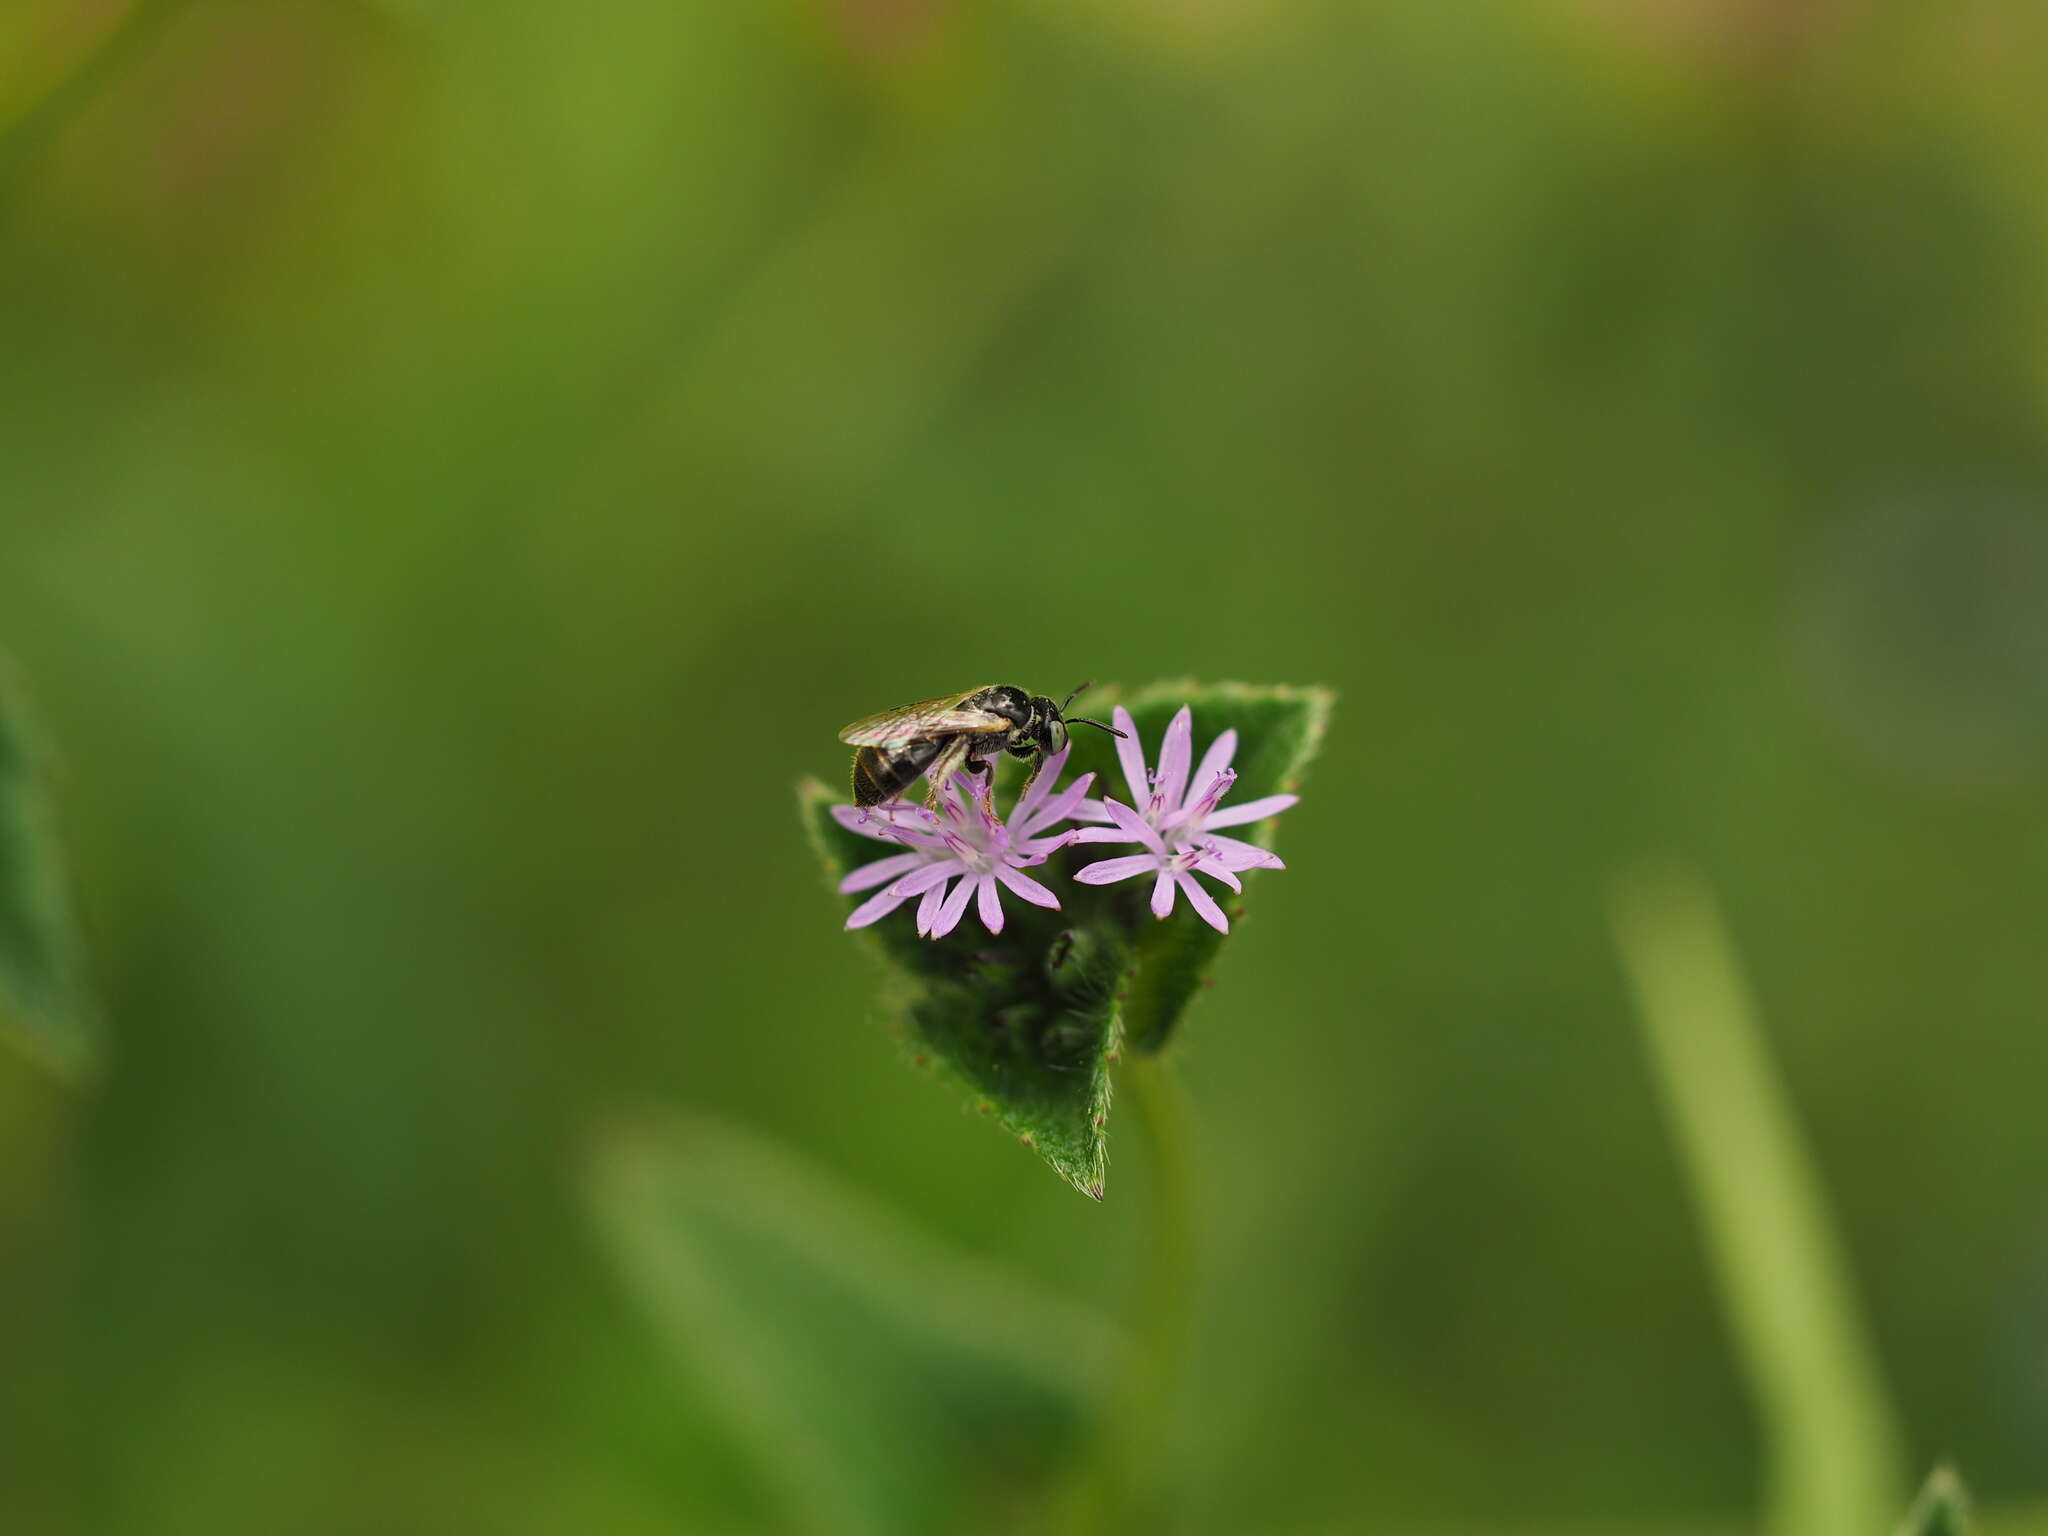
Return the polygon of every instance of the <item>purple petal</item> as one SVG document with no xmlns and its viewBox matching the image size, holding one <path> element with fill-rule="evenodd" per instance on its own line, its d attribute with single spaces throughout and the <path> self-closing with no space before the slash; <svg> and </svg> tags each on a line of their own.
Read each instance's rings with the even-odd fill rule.
<svg viewBox="0 0 2048 1536">
<path fill-rule="evenodd" d="M 1004 825 L 994 812 L 991 789 L 985 788 L 976 795 L 973 810 L 973 819 L 970 825 L 978 827 L 985 841 L 1005 836 Z"/>
<path fill-rule="evenodd" d="M 934 939 L 940 938 L 951 932 L 958 924 L 975 889 L 976 881 L 963 875 L 946 898 L 936 914 L 928 936 Z"/>
<path fill-rule="evenodd" d="M 887 887 L 855 908 L 845 921 L 845 928 L 851 930 L 871 925 L 903 902 L 907 898 L 891 889 Z"/>
<path fill-rule="evenodd" d="M 1207 780 L 1200 783 L 1198 795 L 1190 808 L 1196 818 L 1204 820 L 1217 809 L 1218 804 L 1234 785 L 1238 777 L 1233 770 L 1225 769 L 1214 774 Z"/>
<path fill-rule="evenodd" d="M 1183 872 L 1175 878 L 1189 899 L 1190 904 L 1201 918 L 1217 931 L 1227 933 L 1229 929 L 1228 921 L 1220 908 L 1192 874 Z"/>
<path fill-rule="evenodd" d="M 1186 790 L 1191 759 L 1192 715 L 1189 706 L 1183 706 L 1173 717 L 1165 733 L 1159 764 L 1158 782 L 1155 789 L 1162 806 L 1168 810 L 1180 808 Z"/>
<path fill-rule="evenodd" d="M 1217 859 L 1205 856 L 1193 866 L 1194 870 L 1217 880 L 1226 885 L 1234 892 L 1242 892 L 1242 884 L 1235 873 Z"/>
<path fill-rule="evenodd" d="M 1209 827 L 1238 825 L 1263 819 L 1277 814 L 1297 804 L 1300 796 L 1293 794 L 1275 794 L 1220 809 L 1205 817 L 1205 825 Z"/>
<path fill-rule="evenodd" d="M 1124 734 L 1116 738 L 1116 750 L 1134 803 L 1143 803 L 1149 796 L 1151 788 L 1135 726 L 1127 710 L 1120 705 L 1113 708 L 1112 723 Z"/>
<path fill-rule="evenodd" d="M 940 808 L 940 830 L 956 832 L 975 829 L 980 826 L 986 813 L 984 809 L 979 776 L 963 772 L 953 775 L 941 793 L 938 804 Z"/>
<path fill-rule="evenodd" d="M 1169 813 L 1159 821 L 1163 831 L 1189 826 L 1198 832 L 1237 778 L 1233 771 L 1227 769 L 1213 775 L 1206 782 L 1194 781 L 1200 788 L 1199 795 L 1179 810 Z"/>
<path fill-rule="evenodd" d="M 990 934 L 1000 934 L 1004 924 L 1004 916 L 999 897 L 997 883 L 992 875 L 981 875 L 975 883 L 978 896 L 979 917 Z"/>
<path fill-rule="evenodd" d="M 1125 833 L 1113 826 L 1103 827 L 1092 826 L 1075 829 L 1071 835 L 1071 842 L 1078 844 L 1109 843 L 1120 843 L 1132 841 Z"/>
<path fill-rule="evenodd" d="M 1225 836 L 1205 832 L 1201 840 L 1206 850 L 1227 867 L 1237 871 L 1259 868 L 1282 869 L 1286 867 L 1277 855 L 1254 844 Z"/>
<path fill-rule="evenodd" d="M 945 824 L 934 816 L 920 819 L 905 818 L 877 823 L 861 834 L 909 847 L 940 847 Z M 849 830 L 861 830 L 850 826 Z"/>
<path fill-rule="evenodd" d="M 944 834 L 930 835 L 922 832 L 900 831 L 889 840 L 911 848 L 931 850 L 943 854 L 948 853 Z"/>
<path fill-rule="evenodd" d="M 1237 732 L 1233 728 L 1226 730 L 1216 738 L 1205 753 L 1195 770 L 1190 782 L 1197 786 L 1205 785 L 1218 773 L 1231 767 L 1238 742 Z"/>
<path fill-rule="evenodd" d="M 916 916 L 918 933 L 922 936 L 930 936 L 931 929 L 937 918 L 947 894 L 947 889 L 944 882 L 933 886 L 925 892 L 920 902 Z"/>
<path fill-rule="evenodd" d="M 916 870 L 898 880 L 893 888 L 897 894 L 906 897 L 920 894 L 961 871 L 957 864 L 949 861 L 934 861 L 922 868 Z"/>
<path fill-rule="evenodd" d="M 1155 917 L 1162 920 L 1170 914 L 1174 901 L 1175 883 L 1174 876 L 1170 870 L 1160 868 L 1150 902 Z"/>
<path fill-rule="evenodd" d="M 995 877 L 1019 897 L 1042 907 L 1058 909 L 1060 904 L 1053 892 L 1037 880 L 1020 872 L 1012 866 L 998 864 L 994 871 Z"/>
<path fill-rule="evenodd" d="M 1165 854 L 1164 846 L 1153 828 L 1134 811 L 1115 800 L 1105 797 L 1104 806 L 1116 826 L 1127 834 L 1127 839 L 1139 842 L 1156 853 Z"/>
<path fill-rule="evenodd" d="M 1087 798 L 1081 801 L 1071 814 L 1073 819 L 1089 822 L 1107 822 L 1108 816 L 1100 799 Z"/>
<path fill-rule="evenodd" d="M 857 835 L 888 841 L 904 840 L 901 835 L 907 831 L 926 831 L 936 824 L 936 819 L 921 807 L 911 807 L 893 803 L 888 805 L 868 808 L 840 805 L 830 807 L 830 813 L 838 824 Z"/>
<path fill-rule="evenodd" d="M 1011 826 L 1026 834 L 1039 827 L 1052 825 L 1072 817 L 1077 807 L 1082 804 L 1094 777 L 1092 772 L 1082 776 L 1057 795 L 1041 802 L 1032 818 L 1023 818 L 1014 810 L 1011 819 Z"/>
<path fill-rule="evenodd" d="M 1082 883 L 1098 885 L 1122 880 L 1159 869 L 1159 858 L 1153 855 L 1134 855 L 1125 857 L 1099 861 L 1086 866 L 1075 873 L 1074 879 Z"/>
<path fill-rule="evenodd" d="M 839 883 L 838 890 L 843 894 L 849 894 L 883 884 L 899 875 L 905 874 L 915 869 L 925 861 L 922 853 L 910 852 L 889 857 L 863 866 L 851 872 Z"/>
<path fill-rule="evenodd" d="M 1008 862 L 1020 866 L 1042 864 L 1051 853 L 1069 844 L 1078 835 L 1075 828 L 1064 832 L 1026 839 L 1012 844 L 1007 856 Z"/>
</svg>

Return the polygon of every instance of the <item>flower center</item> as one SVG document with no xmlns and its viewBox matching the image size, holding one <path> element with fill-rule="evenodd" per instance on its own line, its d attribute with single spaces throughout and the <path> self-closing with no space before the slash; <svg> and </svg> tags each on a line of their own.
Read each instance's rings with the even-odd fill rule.
<svg viewBox="0 0 2048 1536">
<path fill-rule="evenodd" d="M 1234 771 L 1225 768 L 1214 775 L 1198 799 L 1190 803 L 1178 814 L 1169 818 L 1169 824 L 1162 829 L 1169 844 L 1177 848 L 1191 845 L 1204 849 L 1203 828 L 1207 816 L 1215 811 L 1220 800 L 1234 783 L 1237 777 Z"/>
<path fill-rule="evenodd" d="M 977 874 L 990 873 L 997 861 L 993 850 L 978 846 L 959 833 L 949 830 L 942 835 L 949 850 L 965 868 Z"/>
</svg>

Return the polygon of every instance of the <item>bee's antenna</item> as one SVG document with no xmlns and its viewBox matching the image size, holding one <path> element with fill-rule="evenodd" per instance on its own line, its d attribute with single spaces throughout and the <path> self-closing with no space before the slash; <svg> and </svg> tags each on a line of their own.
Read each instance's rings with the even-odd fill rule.
<svg viewBox="0 0 2048 1536">
<path fill-rule="evenodd" d="M 1080 685 L 1070 693 L 1060 706 L 1057 715 L 1063 725 L 1078 723 L 1087 724 L 1106 731 L 1115 736 L 1122 738 L 1127 734 L 1111 725 L 1084 717 L 1066 717 L 1065 712 L 1074 699 L 1093 685 L 1092 680 Z"/>
</svg>

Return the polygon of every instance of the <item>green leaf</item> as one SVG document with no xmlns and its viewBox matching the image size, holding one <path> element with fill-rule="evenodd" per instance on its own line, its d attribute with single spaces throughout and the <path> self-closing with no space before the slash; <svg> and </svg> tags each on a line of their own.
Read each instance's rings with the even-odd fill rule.
<svg viewBox="0 0 2048 1536">
<path fill-rule="evenodd" d="M 788 1528 L 809 1532 L 888 1533 L 1026 1528 L 1031 1505 L 1075 1449 L 1115 1353 L 1116 1336 L 1094 1317 L 1041 1296 L 953 1250 L 770 1144 L 706 1117 L 613 1126 L 596 1139 L 585 1189 L 601 1235 L 629 1290 L 681 1363 L 760 1456 L 768 1491 L 784 1503 Z"/>
<path fill-rule="evenodd" d="M 937 942 L 918 938 L 907 907 L 860 932 L 883 958 L 891 974 L 890 993 L 914 1060 L 964 1085 L 980 1109 L 1030 1146 L 1077 1189 L 1100 1200 L 1106 1183 L 1110 1069 L 1126 1031 L 1146 1051 L 1159 1049 L 1212 966 L 1225 937 L 1209 929 L 1182 901 L 1164 922 L 1152 918 L 1146 881 L 1097 888 L 1073 882 L 1074 870 L 1115 851 L 1093 846 L 1063 850 L 1039 874 L 1061 897 L 1058 912 L 1008 901 L 1004 933 L 991 937 L 970 918 Z M 1183 704 L 1194 709 L 1197 752 L 1228 727 L 1239 731 L 1235 801 L 1293 789 L 1320 741 L 1332 700 L 1326 689 L 1176 682 L 1149 687 L 1128 703 L 1149 761 L 1155 759 L 1167 723 Z M 811 779 L 799 789 L 805 823 L 830 881 L 888 854 L 887 845 L 845 830 L 829 815 L 848 795 Z M 1096 792 L 1129 797 L 1110 735 L 1076 730 L 1066 776 L 1097 772 Z M 1230 831 L 1267 846 L 1273 822 Z M 1113 690 L 1101 690 L 1088 701 L 1098 715 L 1117 702 Z M 1234 925 L 1244 903 L 1230 899 Z"/>
<path fill-rule="evenodd" d="M 1968 1536 L 1975 1527 L 1971 1516 L 1967 1491 L 1959 1476 L 1952 1467 L 1943 1465 L 1935 1468 L 1926 1481 L 1908 1514 L 1898 1529 L 1898 1536 Z"/>
<path fill-rule="evenodd" d="M 0 656 L 0 1032 L 67 1075 L 83 1073 L 93 1062 L 97 1032 L 71 894 L 60 853 L 54 808 L 47 788 L 46 755 L 32 719 L 26 687 L 16 671 Z"/>
</svg>

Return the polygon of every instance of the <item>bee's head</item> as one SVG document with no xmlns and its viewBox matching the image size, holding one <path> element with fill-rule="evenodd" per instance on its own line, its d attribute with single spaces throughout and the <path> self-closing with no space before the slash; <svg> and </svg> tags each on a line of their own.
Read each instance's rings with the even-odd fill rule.
<svg viewBox="0 0 2048 1536">
<path fill-rule="evenodd" d="M 1087 724 L 1120 737 L 1126 734 L 1111 725 L 1084 717 L 1069 717 L 1064 713 L 1074 700 L 1093 683 L 1084 683 L 1071 692 L 1064 701 L 1056 705 L 1049 697 L 1036 697 L 1031 701 L 1037 738 L 1047 752 L 1063 750 L 1068 740 L 1068 725 L 1075 723 Z"/>
<path fill-rule="evenodd" d="M 1059 705 L 1049 697 L 1019 694 L 1019 706 L 1014 713 L 999 704 L 991 707 L 998 713 L 1009 715 L 1016 723 L 1015 741 L 1019 744 L 1031 744 L 1049 751 L 1054 749 L 1054 732 L 1061 721 Z"/>
</svg>

